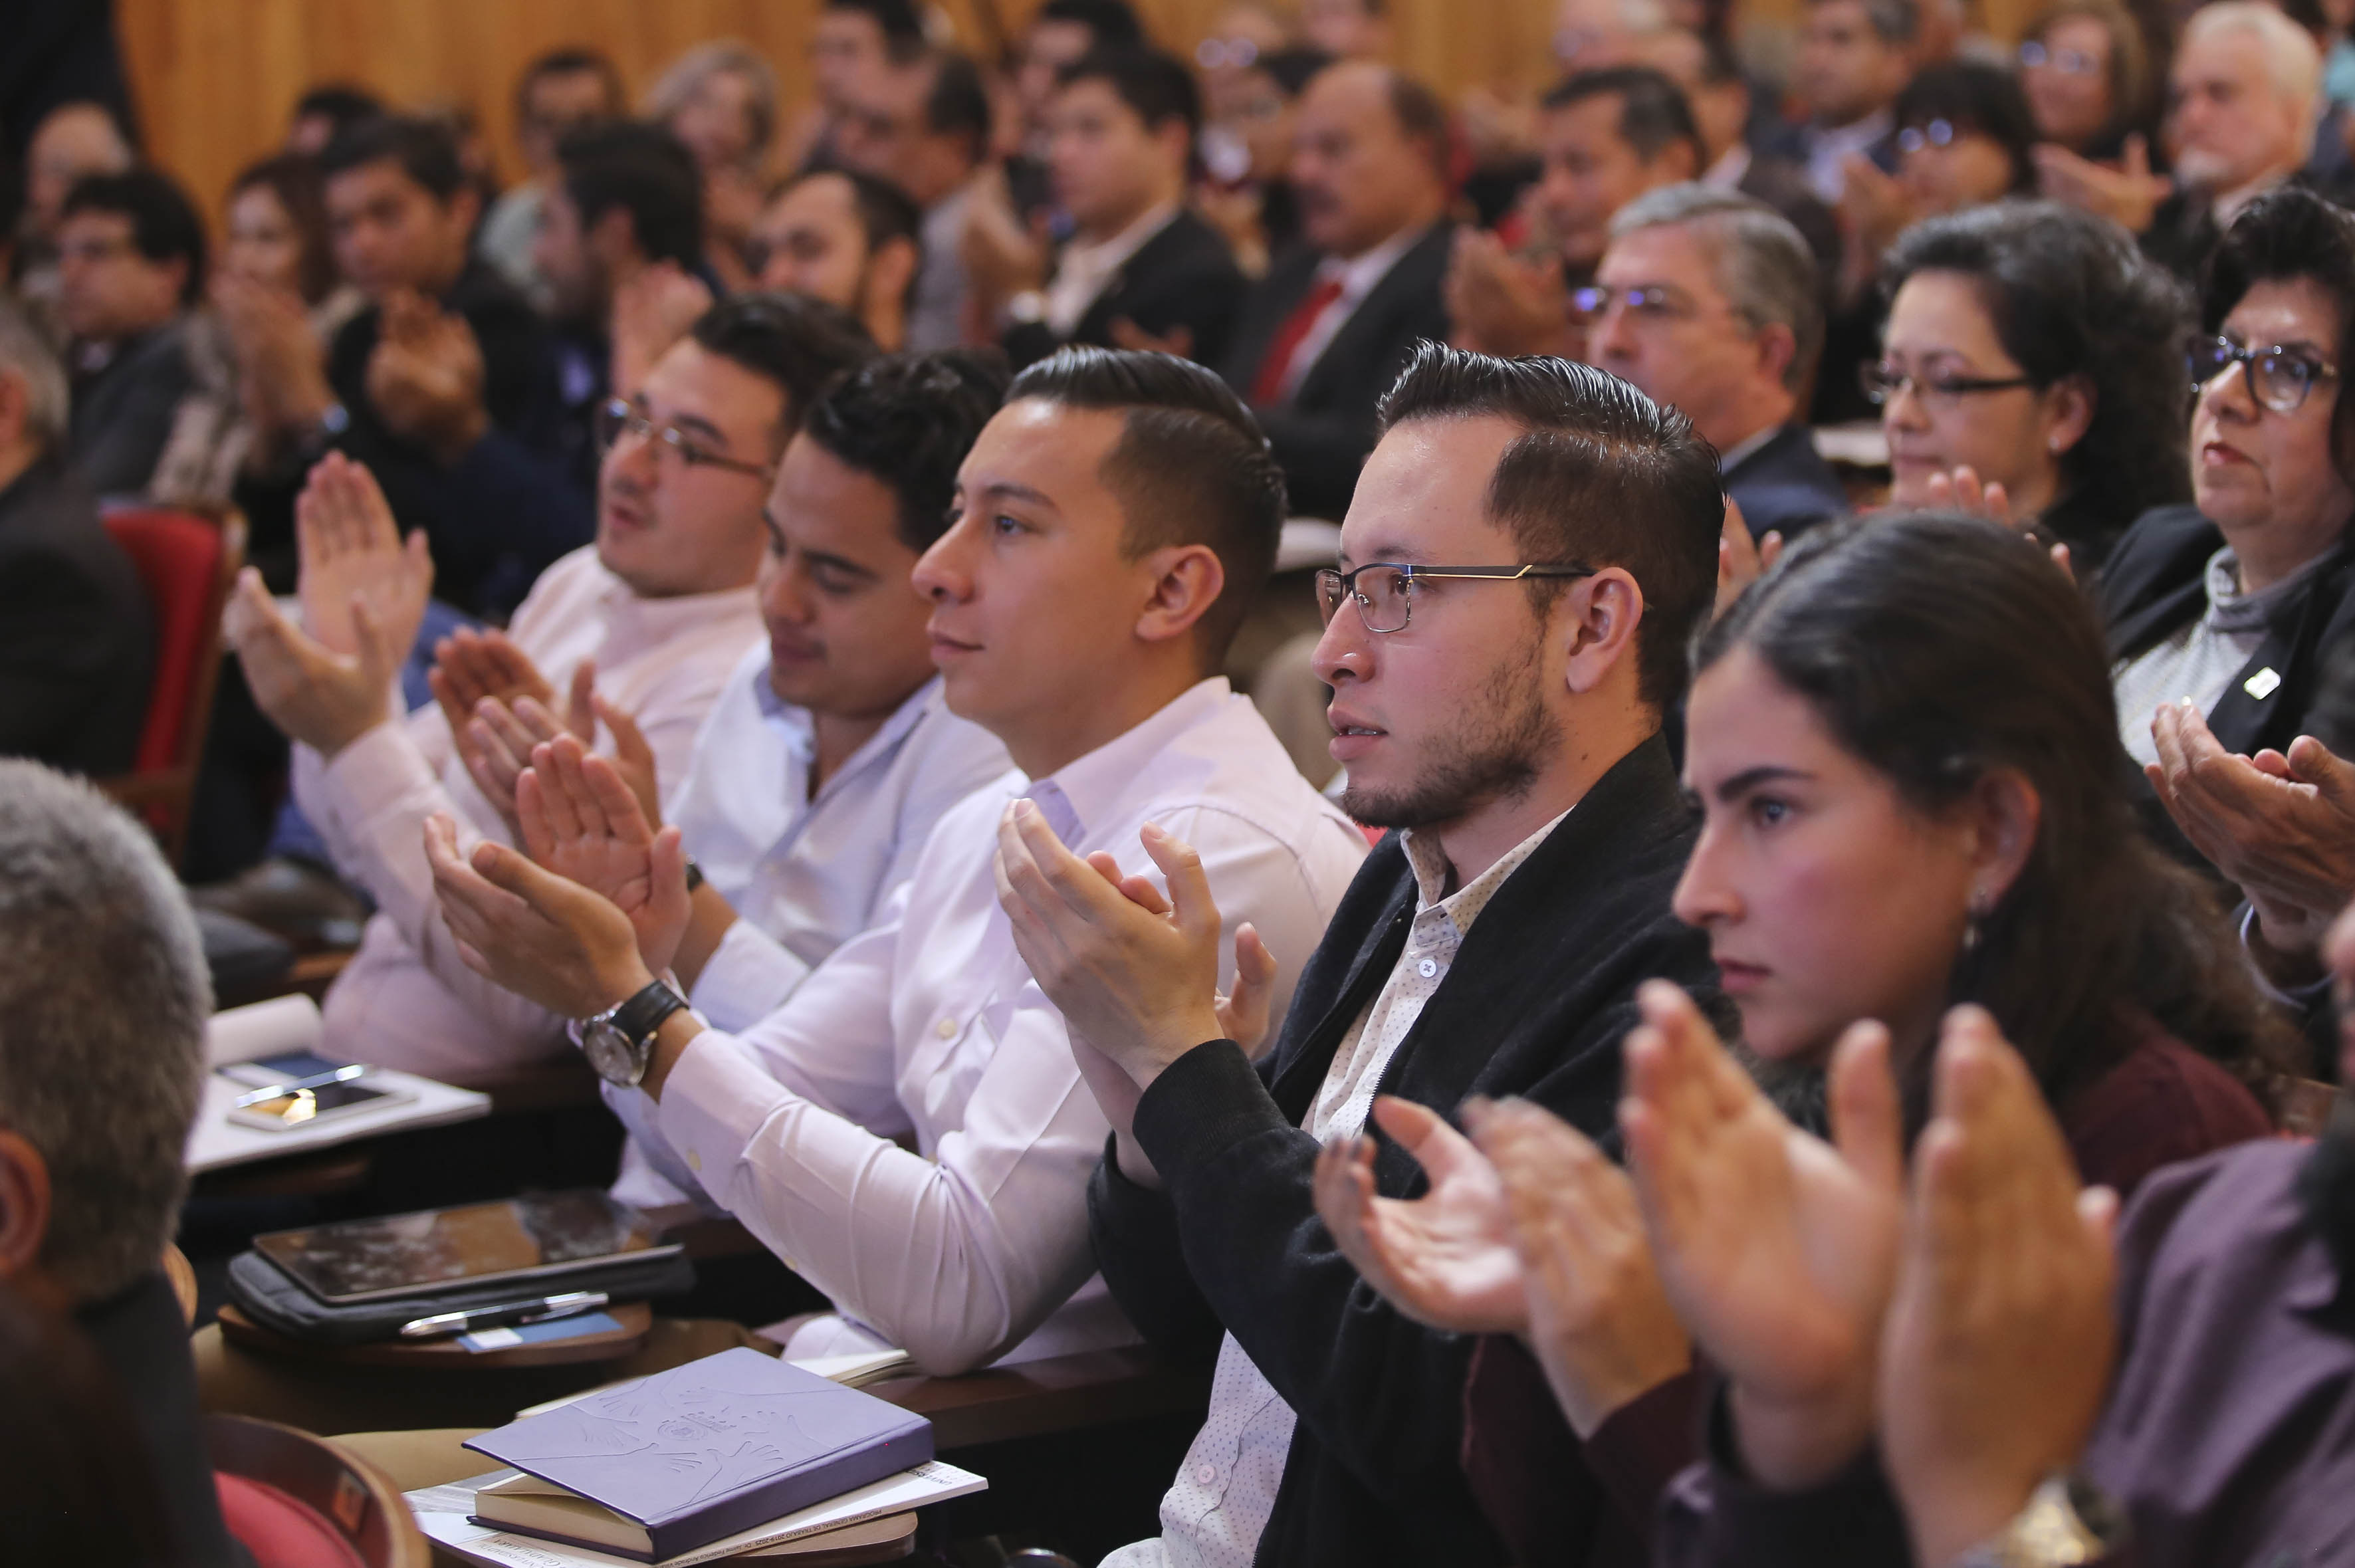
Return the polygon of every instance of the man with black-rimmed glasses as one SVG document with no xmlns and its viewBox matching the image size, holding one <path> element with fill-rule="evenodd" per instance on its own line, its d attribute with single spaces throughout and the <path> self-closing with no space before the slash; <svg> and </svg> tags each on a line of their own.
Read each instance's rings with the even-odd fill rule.
<svg viewBox="0 0 2355 1568">
<path fill-rule="evenodd" d="M 1104 1560 L 1122 1568 L 1501 1563 L 1505 1550 L 1481 1520 L 1459 1464 L 1460 1405 L 1473 1341 L 1407 1321 L 1362 1282 L 1316 1218 L 1311 1183 L 1321 1143 L 1359 1135 L 1379 1091 L 1451 1115 L 1468 1095 L 1527 1095 L 1601 1138 L 1609 1136 L 1637 983 L 1666 976 L 1714 1005 L 1717 976 L 1700 934 L 1678 923 L 1668 902 L 1694 836 L 1660 725 L 1686 682 L 1685 638 L 1711 603 L 1721 501 L 1714 456 L 1686 420 L 1599 371 L 1557 359 L 1502 360 L 1426 344 L 1384 400 L 1383 427 L 1343 526 L 1340 567 L 1320 578 L 1327 627 L 1316 654 L 1352 816 L 1397 830 L 1369 857 L 1305 968 L 1291 1008 L 1263 1053 L 1270 1016 L 1253 994 L 1266 952 L 1249 955 L 1230 997 L 1217 997 L 1220 878 L 1180 842 L 1149 837 L 1174 909 L 1136 898 L 1066 848 L 1043 813 L 1018 812 L 1000 830 L 1000 874 L 1017 944 L 1063 1015 L 1114 1135 L 1089 1190 L 1093 1252 L 1114 1296 L 1156 1345 L 1219 1349 L 1209 1417 L 1161 1506 L 1161 1534 Z M 1419 1188 L 1413 1123 L 1396 1122 L 1373 1165 L 1380 1193 L 1400 1198 Z"/>
</svg>

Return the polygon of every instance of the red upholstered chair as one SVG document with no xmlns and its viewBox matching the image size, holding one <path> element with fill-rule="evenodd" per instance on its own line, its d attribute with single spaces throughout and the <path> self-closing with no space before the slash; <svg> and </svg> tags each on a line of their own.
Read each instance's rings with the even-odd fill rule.
<svg viewBox="0 0 2355 1568">
<path fill-rule="evenodd" d="M 147 821 L 176 866 L 184 849 L 197 767 L 202 754 L 223 647 L 221 623 L 227 597 L 244 561 L 247 525 L 234 507 L 214 512 L 136 506 L 107 512 L 103 519 L 110 533 L 132 558 L 145 587 L 155 619 L 155 661 L 149 707 L 133 773 L 99 782 L 112 797 Z"/>
<path fill-rule="evenodd" d="M 214 1467 L 225 1523 L 230 1534 L 252 1554 L 258 1568 L 429 1568 L 432 1551 L 400 1495 L 379 1471 L 326 1441 L 277 1424 L 217 1413 L 207 1419 L 206 1440 Z"/>
</svg>

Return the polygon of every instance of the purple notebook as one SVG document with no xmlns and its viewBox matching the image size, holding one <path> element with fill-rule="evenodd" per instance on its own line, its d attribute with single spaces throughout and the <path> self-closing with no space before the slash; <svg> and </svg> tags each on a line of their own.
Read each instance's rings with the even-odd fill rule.
<svg viewBox="0 0 2355 1568">
<path fill-rule="evenodd" d="M 467 1441 L 466 1446 L 574 1492 L 645 1526 L 655 1548 L 647 1561 L 663 1561 L 929 1461 L 933 1455 L 931 1424 L 922 1417 L 750 1348 L 738 1348 L 528 1417 Z"/>
</svg>

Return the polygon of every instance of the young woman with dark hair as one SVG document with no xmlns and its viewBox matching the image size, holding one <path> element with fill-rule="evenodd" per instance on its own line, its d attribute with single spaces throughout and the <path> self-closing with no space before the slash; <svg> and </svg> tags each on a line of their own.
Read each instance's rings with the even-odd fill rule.
<svg viewBox="0 0 2355 1568">
<path fill-rule="evenodd" d="M 1867 395 L 1880 404 L 1893 472 L 1892 504 L 1908 508 L 1937 504 L 1937 482 L 1967 468 L 1980 484 L 2002 485 L 2010 514 L 2068 547 L 2080 576 L 2097 574 L 2115 539 L 2146 510 L 2186 498 L 2185 402 L 2179 360 L 2190 328 L 2189 303 L 2171 277 L 2142 256 L 2130 235 L 2104 220 L 2053 203 L 2004 202 L 1922 222 L 1902 235 L 1883 263 L 1881 287 L 1890 303 L 1881 360 L 1863 368 Z"/>
<path fill-rule="evenodd" d="M 1931 1048 L 1948 1008 L 1984 1006 L 2037 1076 L 2085 1179 L 2127 1191 L 2153 1168 L 2271 1130 L 2264 1105 L 2295 1044 L 2264 1009 L 2208 890 L 2140 837 L 2126 788 L 2100 632 L 2080 594 L 2033 542 L 1987 520 L 1928 514 L 1811 533 L 1704 636 L 1688 711 L 1687 779 L 1704 822 L 1676 898 L 1678 915 L 1706 931 L 1755 1067 L 1802 1123 L 1824 1123 L 1817 1085 L 1836 1045 L 1858 1029 L 1875 1032 L 1894 1065 L 1913 1128 L 1926 1119 Z M 1692 1452 L 1692 1356 L 1653 1271 L 1628 1179 L 1572 1130 L 1525 1106 L 1475 1110 L 1476 1147 L 1431 1115 L 1385 1103 L 1377 1118 L 1432 1171 L 1431 1196 L 1407 1204 L 1373 1199 L 1363 1142 L 1328 1148 L 1320 1170 L 1321 1209 L 1342 1248 L 1402 1311 L 1441 1327 L 1494 1334 L 1472 1371 L 1465 1453 L 1475 1484 L 1524 1561 L 1563 1561 L 1644 1526 L 1658 1491 Z M 1531 1452 L 1556 1456 L 1558 1471 L 1529 1470 Z M 1546 1407 L 1531 1350 L 1561 1407 Z M 1593 1500 L 1598 1477 L 1622 1508 Z"/>
</svg>

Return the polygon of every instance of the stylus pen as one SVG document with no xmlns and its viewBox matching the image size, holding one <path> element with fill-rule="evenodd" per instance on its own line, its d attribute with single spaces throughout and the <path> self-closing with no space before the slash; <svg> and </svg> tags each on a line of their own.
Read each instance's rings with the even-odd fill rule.
<svg viewBox="0 0 2355 1568">
<path fill-rule="evenodd" d="M 538 1323 L 600 1309 L 610 1304 L 608 1295 L 602 1292 L 572 1292 L 432 1316 L 410 1321 L 400 1328 L 400 1337 L 419 1339 L 462 1333 L 492 1327 Z"/>
<path fill-rule="evenodd" d="M 240 1096 L 233 1104 L 235 1108 L 244 1108 L 298 1093 L 305 1092 L 361 1078 L 370 1071 L 368 1065 L 356 1063 L 345 1065 L 330 1072 L 260 1088 Z"/>
</svg>

